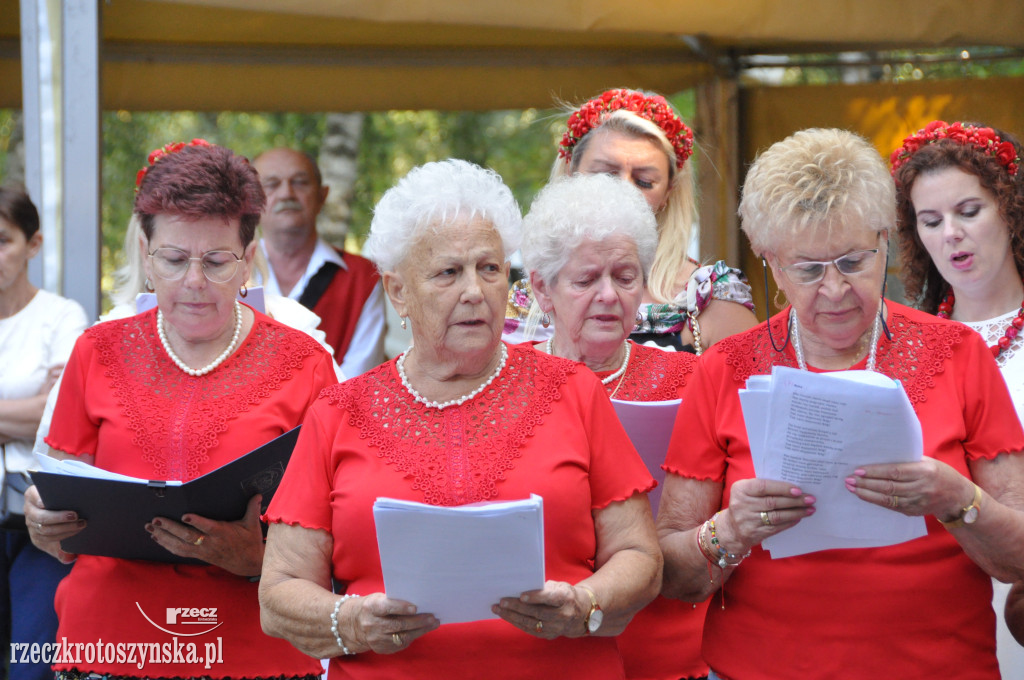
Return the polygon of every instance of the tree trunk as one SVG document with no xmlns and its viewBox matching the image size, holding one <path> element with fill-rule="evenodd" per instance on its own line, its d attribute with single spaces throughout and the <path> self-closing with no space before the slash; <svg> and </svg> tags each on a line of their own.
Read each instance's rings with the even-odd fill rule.
<svg viewBox="0 0 1024 680">
<path fill-rule="evenodd" d="M 343 248 L 351 217 L 351 203 L 356 179 L 358 151 L 364 117 L 362 113 L 328 113 L 326 117 L 326 127 L 319 155 L 319 162 L 324 184 L 330 187 L 326 204 L 320 215 L 318 230 L 324 241 Z"/>
</svg>

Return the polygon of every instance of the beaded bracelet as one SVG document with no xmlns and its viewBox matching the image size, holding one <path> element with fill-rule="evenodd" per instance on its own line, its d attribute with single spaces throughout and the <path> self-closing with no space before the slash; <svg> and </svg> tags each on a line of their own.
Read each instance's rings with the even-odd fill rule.
<svg viewBox="0 0 1024 680">
<path fill-rule="evenodd" d="M 336 602 L 332 614 L 330 615 L 331 625 L 331 629 L 338 647 L 340 647 L 344 655 L 352 655 L 356 653 L 348 649 L 341 636 L 338 627 L 338 615 L 341 605 L 346 601 L 350 599 L 360 597 L 356 594 L 344 594 Z"/>
<path fill-rule="evenodd" d="M 716 521 L 720 513 L 716 512 L 706 523 L 710 537 L 711 547 L 717 551 L 718 557 L 717 563 L 720 568 L 724 569 L 728 566 L 737 566 L 747 557 L 751 554 L 750 550 L 742 555 L 731 553 L 724 549 L 718 540 L 716 532 Z"/>
</svg>

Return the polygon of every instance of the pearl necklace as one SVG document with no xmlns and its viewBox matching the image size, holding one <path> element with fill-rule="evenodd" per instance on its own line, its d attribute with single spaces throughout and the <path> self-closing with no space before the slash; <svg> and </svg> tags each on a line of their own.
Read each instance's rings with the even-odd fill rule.
<svg viewBox="0 0 1024 680">
<path fill-rule="evenodd" d="M 624 375 L 627 369 L 630 360 L 631 352 L 630 344 L 627 339 L 624 343 L 625 350 L 623 362 L 619 368 L 611 374 L 601 379 L 602 384 L 606 386 L 613 382 Z M 553 355 L 552 343 L 553 339 L 549 338 L 546 343 L 545 348 L 547 353 Z"/>
<path fill-rule="evenodd" d="M 236 299 L 234 303 L 235 321 L 233 335 L 230 343 L 226 349 L 215 359 L 211 363 L 200 369 L 192 369 L 174 353 L 167 338 L 164 328 L 164 320 L 162 311 L 158 309 L 157 316 L 157 328 L 159 338 L 164 349 L 169 357 L 182 371 L 191 376 L 198 377 L 208 374 L 216 368 L 230 356 L 238 344 L 243 323 L 243 315 L 241 305 Z"/>
<path fill-rule="evenodd" d="M 1008 348 L 1024 327 L 1024 301 L 1003 334 L 994 345 L 988 347 L 994 358 L 999 359 L 1002 352 Z M 955 296 L 951 287 L 938 307 L 937 316 L 950 320 L 955 303 Z"/>
<path fill-rule="evenodd" d="M 494 372 L 480 385 L 472 391 L 458 398 L 443 402 L 430 401 L 421 396 L 411 385 L 405 372 L 404 363 L 412 348 L 408 350 L 399 357 L 396 363 L 396 367 L 402 384 L 416 402 L 420 403 L 427 407 L 442 410 L 450 406 L 458 406 L 474 398 L 490 385 L 501 373 L 507 362 L 508 352 L 505 344 L 501 342 L 501 358 Z"/>
<path fill-rule="evenodd" d="M 802 344 L 800 339 L 799 322 L 795 314 L 791 310 L 790 318 L 792 329 L 792 337 L 799 368 L 804 371 L 808 370 L 803 351 Z M 873 326 L 870 342 L 870 350 L 866 366 L 866 370 L 874 372 L 876 369 L 876 360 L 878 340 L 880 336 L 881 322 L 880 316 L 876 314 Z"/>
</svg>

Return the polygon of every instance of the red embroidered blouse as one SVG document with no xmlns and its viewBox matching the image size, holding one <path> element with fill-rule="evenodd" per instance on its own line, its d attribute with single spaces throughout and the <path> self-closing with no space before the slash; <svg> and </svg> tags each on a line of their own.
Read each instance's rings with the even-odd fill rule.
<svg viewBox="0 0 1024 680">
<path fill-rule="evenodd" d="M 654 482 L 627 438 L 597 380 L 571 362 L 538 353 L 527 347 L 511 346 L 506 366 L 497 380 L 476 397 L 463 404 L 439 410 L 418 405 L 401 384 L 393 361 L 326 391 L 308 413 L 291 463 L 266 518 L 330 532 L 333 538 L 333 578 L 347 585 L 347 592 L 364 595 L 384 591 L 372 513 L 375 498 L 388 496 L 444 506 L 498 499 L 522 499 L 534 492 L 544 498 L 546 578 L 575 583 L 592 574 L 597 545 L 592 511 L 649 490 Z M 499 619 L 443 626 L 395 655 L 380 655 L 370 652 L 331 659 L 331 678 L 371 678 L 623 678 L 622 662 L 613 637 L 588 637 L 545 641 L 526 634 Z"/>
<path fill-rule="evenodd" d="M 703 646 L 704 658 L 721 677 L 745 680 L 896 677 L 998 680 L 990 579 L 964 552 L 954 538 L 931 517 L 927 517 L 928 536 L 885 548 L 833 550 L 774 560 L 759 547 L 736 569 L 726 587 L 725 608 L 709 607 Z M 901 381 L 922 423 L 925 455 L 944 461 L 969 478 L 968 462 L 1024 450 L 1024 436 L 999 370 L 980 337 L 966 327 L 887 301 L 892 340 L 880 339 L 876 370 Z M 727 507 L 732 483 L 755 476 L 737 392 L 749 376 L 768 373 L 773 365 L 797 365 L 791 344 L 781 355 L 771 348 L 765 324 L 719 342 L 704 355 L 690 383 L 688 394 L 701 396 L 684 400 L 664 469 L 674 474 L 723 483 L 723 507 Z M 789 309 L 769 320 L 777 342 L 784 338 Z M 865 361 L 851 368 L 864 369 Z"/>
<path fill-rule="evenodd" d="M 155 329 L 155 310 L 133 317 L 96 325 L 81 336 L 67 365 L 47 444 L 74 455 L 93 454 L 98 467 L 142 478 L 188 480 L 212 470 L 299 424 L 306 410 L 323 388 L 337 382 L 330 357 L 315 341 L 258 313 L 252 330 L 233 355 L 211 373 L 193 378 L 176 367 L 161 347 Z M 75 643 L 111 645 L 102 656 L 82 654 L 53 667 L 127 676 L 245 678 L 320 674 L 320 664 L 282 640 L 265 636 L 260 628 L 257 584 L 213 566 L 173 565 L 81 555 L 58 589 L 55 604 L 60 621 L 57 639 Z M 215 610 L 208 625 L 183 625 L 184 616 L 171 615 L 173 609 Z M 142 647 L 129 647 L 129 643 L 145 643 L 161 651 L 156 660 L 140 657 Z"/>
</svg>

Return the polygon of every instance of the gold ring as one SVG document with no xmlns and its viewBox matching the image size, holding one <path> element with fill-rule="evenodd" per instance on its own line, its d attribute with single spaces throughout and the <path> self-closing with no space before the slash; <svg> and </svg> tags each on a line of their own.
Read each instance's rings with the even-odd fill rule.
<svg viewBox="0 0 1024 680">
<path fill-rule="evenodd" d="M 761 511 L 760 514 L 761 521 L 764 526 L 773 526 L 772 522 L 767 511 Z"/>
<path fill-rule="evenodd" d="M 899 497 L 895 495 L 893 495 L 891 503 L 891 507 L 895 509 L 899 507 Z"/>
<path fill-rule="evenodd" d="M 204 541 L 206 537 L 206 535 L 204 534 L 200 534 L 199 536 L 193 543 L 194 546 L 201 546 Z"/>
<path fill-rule="evenodd" d="M 542 620 L 538 620 L 536 624 L 535 625 L 535 630 L 538 634 L 543 632 L 543 627 L 544 625 Z"/>
<path fill-rule="evenodd" d="M 403 644 L 403 639 L 400 633 L 392 633 L 392 640 L 396 647 L 401 647 Z"/>
</svg>

